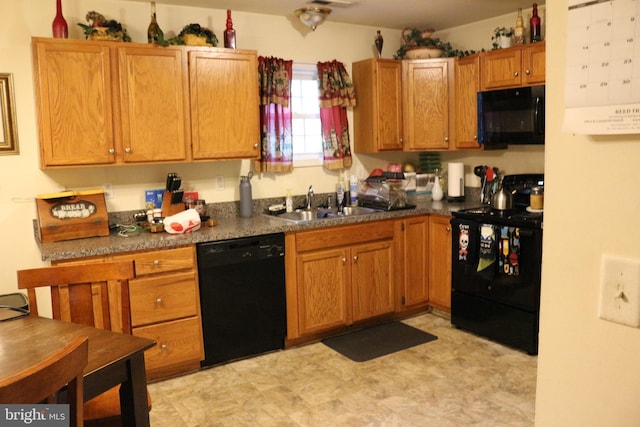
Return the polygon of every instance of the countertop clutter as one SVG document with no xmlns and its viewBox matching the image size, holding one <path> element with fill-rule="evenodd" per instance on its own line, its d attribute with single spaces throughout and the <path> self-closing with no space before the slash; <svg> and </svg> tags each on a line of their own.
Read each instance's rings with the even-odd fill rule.
<svg viewBox="0 0 640 427">
<path fill-rule="evenodd" d="M 432 201 L 430 196 L 409 196 L 409 202 L 416 205 L 415 209 L 376 212 L 372 214 L 297 223 L 285 221 L 260 213 L 264 211 L 259 205 L 259 201 L 254 201 L 254 209 L 253 216 L 249 218 L 241 218 L 231 209 L 210 209 L 217 222 L 216 227 L 204 227 L 193 233 L 174 235 L 144 232 L 120 235 L 116 226 L 107 237 L 95 237 L 51 243 L 43 243 L 36 237 L 43 261 L 57 261 L 155 249 L 171 248 L 198 243 L 262 235 L 279 232 L 288 232 L 388 219 L 430 214 L 450 215 L 453 211 L 480 205 L 475 197 L 469 197 L 463 202 Z"/>
</svg>

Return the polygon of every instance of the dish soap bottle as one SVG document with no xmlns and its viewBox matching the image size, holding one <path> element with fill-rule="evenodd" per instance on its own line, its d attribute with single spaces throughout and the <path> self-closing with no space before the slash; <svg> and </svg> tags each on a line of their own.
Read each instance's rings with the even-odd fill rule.
<svg viewBox="0 0 640 427">
<path fill-rule="evenodd" d="M 344 178 L 340 177 L 338 178 L 338 182 L 336 185 L 336 201 L 339 213 L 340 212 L 342 212 L 344 197 L 345 190 L 344 187 L 343 179 Z"/>
<path fill-rule="evenodd" d="M 285 204 L 286 212 L 288 213 L 293 212 L 293 201 L 292 196 L 291 189 L 287 189 L 286 191 Z"/>
<path fill-rule="evenodd" d="M 349 183 L 349 191 L 350 205 L 353 206 L 357 206 L 358 202 L 357 181 L 357 179 L 355 175 L 351 175 Z"/>
<path fill-rule="evenodd" d="M 234 49 L 236 48 L 236 33 L 232 23 L 231 15 L 231 11 L 227 10 L 226 28 L 224 32 L 224 47 Z"/>
</svg>

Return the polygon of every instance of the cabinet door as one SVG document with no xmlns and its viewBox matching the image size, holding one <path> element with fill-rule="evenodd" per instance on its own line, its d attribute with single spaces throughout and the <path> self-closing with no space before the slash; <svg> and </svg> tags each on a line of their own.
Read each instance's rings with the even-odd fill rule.
<svg viewBox="0 0 640 427">
<path fill-rule="evenodd" d="M 120 90 L 120 120 L 122 128 L 123 161 L 130 162 L 183 161 L 187 159 L 187 112 L 186 60 L 183 60 L 183 51 L 175 48 L 162 48 L 144 45 L 118 47 L 119 80 Z"/>
<path fill-rule="evenodd" d="M 518 86 L 521 84 L 522 50 L 519 48 L 511 48 L 507 49 L 499 49 L 481 54 L 481 86 L 483 91 L 500 88 Z"/>
<path fill-rule="evenodd" d="M 429 228 L 429 300 L 430 304 L 442 309 L 449 310 L 451 305 L 451 240 L 452 236 L 449 216 L 434 215 L 430 217 Z"/>
<path fill-rule="evenodd" d="M 523 83 L 530 85 L 545 84 L 546 51 L 544 42 L 539 42 L 527 46 L 523 51 L 523 68 L 524 72 L 523 79 Z"/>
<path fill-rule="evenodd" d="M 455 149 L 480 149 L 477 136 L 477 93 L 480 89 L 480 56 L 477 54 L 457 59 L 455 65 L 455 125 L 456 129 L 455 136 Z"/>
<path fill-rule="evenodd" d="M 420 151 L 438 149 L 448 149 L 450 133 L 449 123 L 450 119 L 450 105 L 453 101 L 450 93 L 453 89 L 453 75 L 449 72 L 453 73 L 453 60 L 447 59 L 443 60 L 415 60 L 403 61 L 404 129 L 404 151 Z"/>
<path fill-rule="evenodd" d="M 351 249 L 352 278 L 353 321 L 361 320 L 392 312 L 394 308 L 394 286 L 393 241 L 386 241 L 359 245 Z"/>
<path fill-rule="evenodd" d="M 347 291 L 350 272 L 349 249 L 336 249 L 310 252 L 297 256 L 297 271 L 299 326 L 301 335 L 318 332 L 335 327 L 351 324 L 350 310 L 351 302 Z"/>
<path fill-rule="evenodd" d="M 255 52 L 230 51 L 221 49 L 210 49 L 189 51 L 190 105 L 192 141 L 192 155 L 194 160 L 258 158 L 260 136 L 257 58 Z"/>
<path fill-rule="evenodd" d="M 370 59 L 363 61 L 357 62 L 352 65 L 352 70 L 354 86 L 358 94 L 358 101 L 354 109 L 354 152 L 378 152 L 383 151 L 402 150 L 403 128 L 402 99 L 402 65 L 400 61 L 379 59 Z"/>
<path fill-rule="evenodd" d="M 41 168 L 61 166 L 94 165 L 107 165 L 115 162 L 115 138 L 114 133 L 112 81 L 112 58 L 107 44 L 89 43 L 83 40 L 39 39 L 33 38 L 33 47 L 35 84 L 39 122 Z"/>
<path fill-rule="evenodd" d="M 426 304 L 428 300 L 429 285 L 428 278 L 428 247 L 429 221 L 427 216 L 420 216 L 402 220 L 401 227 L 402 228 L 403 264 L 404 268 L 402 292 L 402 308 L 408 308 L 422 304 Z"/>
</svg>

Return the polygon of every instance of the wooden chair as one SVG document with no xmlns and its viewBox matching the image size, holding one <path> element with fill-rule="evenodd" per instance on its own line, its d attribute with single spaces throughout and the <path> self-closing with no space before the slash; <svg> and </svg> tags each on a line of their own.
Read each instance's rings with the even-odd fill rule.
<svg viewBox="0 0 640 427">
<path fill-rule="evenodd" d="M 18 271 L 18 289 L 27 289 L 31 315 L 38 315 L 35 287 L 51 287 L 52 312 L 55 319 L 92 326 L 96 328 L 131 334 L 128 280 L 135 278 L 134 261 L 115 262 L 58 266 L 30 269 Z M 86 402 L 84 406 L 85 425 L 100 426 L 121 426 L 120 411 L 119 386 L 114 388 Z M 152 405 L 148 396 L 149 410 Z"/>
<path fill-rule="evenodd" d="M 49 403 L 56 403 L 56 393 L 68 384 L 67 391 L 67 400 L 70 410 L 70 426 L 77 427 L 83 426 L 83 371 L 88 361 L 88 337 L 77 337 L 59 351 L 28 368 L 9 377 L 0 380 L 0 401 L 4 404 L 36 404 L 45 401 Z"/>
</svg>

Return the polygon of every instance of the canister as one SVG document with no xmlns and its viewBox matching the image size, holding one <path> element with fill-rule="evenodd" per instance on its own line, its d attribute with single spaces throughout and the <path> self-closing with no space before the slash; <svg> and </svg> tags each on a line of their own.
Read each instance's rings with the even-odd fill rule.
<svg viewBox="0 0 640 427">
<path fill-rule="evenodd" d="M 531 187 L 530 202 L 530 208 L 534 210 L 542 210 L 543 208 L 544 196 L 543 191 L 543 187 L 537 186 Z"/>
</svg>

